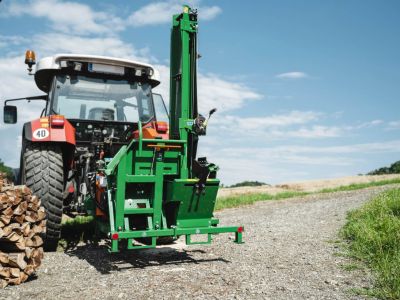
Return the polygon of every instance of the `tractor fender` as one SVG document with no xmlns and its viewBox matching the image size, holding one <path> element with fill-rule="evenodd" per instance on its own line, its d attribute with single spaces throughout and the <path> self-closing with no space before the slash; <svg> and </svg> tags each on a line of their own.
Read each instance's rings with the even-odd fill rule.
<svg viewBox="0 0 400 300">
<path fill-rule="evenodd" d="M 51 117 L 42 117 L 33 121 L 25 123 L 23 127 L 22 138 L 21 164 L 22 162 L 22 156 L 28 143 L 53 143 L 60 144 L 63 153 L 64 163 L 64 167 L 66 171 L 72 168 L 74 153 L 76 144 L 75 133 L 75 129 L 69 121 L 65 118 L 63 126 L 51 126 Z"/>
<path fill-rule="evenodd" d="M 23 132 L 22 136 L 25 141 L 34 142 L 57 142 L 66 143 L 74 146 L 76 145 L 75 134 L 75 129 L 70 122 L 66 119 L 64 119 L 63 126 L 51 126 L 50 120 L 51 116 L 49 117 L 43 117 L 24 124 L 23 128 Z"/>
</svg>

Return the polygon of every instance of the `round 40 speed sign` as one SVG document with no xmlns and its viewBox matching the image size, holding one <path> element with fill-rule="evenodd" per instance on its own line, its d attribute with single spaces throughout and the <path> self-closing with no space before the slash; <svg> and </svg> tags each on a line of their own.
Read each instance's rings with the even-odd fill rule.
<svg viewBox="0 0 400 300">
<path fill-rule="evenodd" d="M 33 138 L 37 139 L 38 140 L 44 139 L 48 137 L 49 137 L 49 130 L 45 128 L 38 128 L 40 129 L 36 129 L 33 133 Z"/>
</svg>

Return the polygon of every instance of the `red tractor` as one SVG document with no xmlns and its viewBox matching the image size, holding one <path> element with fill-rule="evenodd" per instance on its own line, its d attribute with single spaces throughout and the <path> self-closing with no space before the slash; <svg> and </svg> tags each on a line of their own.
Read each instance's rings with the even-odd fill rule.
<svg viewBox="0 0 400 300">
<path fill-rule="evenodd" d="M 38 88 L 47 94 L 40 96 L 6 100 L 4 110 L 4 123 L 17 123 L 17 108 L 7 103 L 19 100 L 43 100 L 45 105 L 40 118 L 24 124 L 22 135 L 22 145 L 19 181 L 32 189 L 33 193 L 39 195 L 47 211 L 48 217 L 45 243 L 46 249 L 54 249 L 60 236 L 62 213 L 77 214 L 84 211 L 84 201 L 87 196 L 94 193 L 93 188 L 97 170 L 105 157 L 112 157 L 138 133 L 138 121 L 143 122 L 143 134 L 148 138 L 164 138 L 168 136 L 168 114 L 161 95 L 151 93 L 153 88 L 160 83 L 157 71 L 150 65 L 129 60 L 106 57 L 85 55 L 61 54 L 41 59 L 37 64 L 34 78 Z M 27 51 L 26 59 L 30 72 L 35 62 L 34 51 Z M 98 205 L 107 206 L 106 202 Z"/>
</svg>

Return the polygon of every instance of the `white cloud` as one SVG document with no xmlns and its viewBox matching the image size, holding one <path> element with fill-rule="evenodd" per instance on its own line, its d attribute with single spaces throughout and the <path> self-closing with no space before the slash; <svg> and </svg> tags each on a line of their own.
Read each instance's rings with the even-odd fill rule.
<svg viewBox="0 0 400 300">
<path fill-rule="evenodd" d="M 321 167 L 331 170 L 342 170 L 345 168 L 349 169 L 356 164 L 360 163 L 360 159 L 356 157 L 341 157 L 338 159 L 335 155 L 311 154 L 285 152 L 285 149 L 291 147 L 290 145 L 285 147 L 243 147 L 238 146 L 222 148 L 215 147 L 209 156 L 209 161 L 217 164 L 220 168 L 219 174 L 225 184 L 230 184 L 246 180 L 256 180 L 269 183 L 275 183 L 315 178 L 321 178 Z M 333 177 L 328 173 L 324 173 L 323 177 Z"/>
<path fill-rule="evenodd" d="M 372 120 L 369 125 L 372 126 L 374 126 L 379 125 L 384 123 L 384 121 L 382 120 L 377 120 L 379 119 L 375 120 Z"/>
<path fill-rule="evenodd" d="M 284 113 L 261 117 L 244 117 L 229 115 L 218 117 L 213 123 L 218 127 L 218 131 L 226 132 L 233 135 L 241 135 L 254 138 L 254 136 L 265 137 L 269 139 L 288 139 L 292 138 L 311 139 L 329 138 L 341 136 L 345 129 L 335 126 L 312 125 L 306 128 L 304 125 L 318 121 L 324 114 L 320 112 L 308 111 L 291 111 Z M 300 129 L 294 129 L 294 127 L 294 126 L 303 125 Z M 235 130 L 231 132 L 232 124 L 234 124 Z"/>
<path fill-rule="evenodd" d="M 6 57 L 0 58 L 0 74 L 2 74 L 2 77 L 0 81 L 0 99 L 11 98 L 16 98 L 26 96 L 28 92 L 29 96 L 32 92 L 41 93 L 36 87 L 33 78 L 28 75 L 27 68 L 24 62 L 25 56 L 16 56 L 14 57 Z"/>
<path fill-rule="evenodd" d="M 210 7 L 201 7 L 199 10 L 199 19 L 202 20 L 211 20 L 221 13 L 222 13 L 222 9 L 220 7 L 216 6 L 212 6 Z"/>
<path fill-rule="evenodd" d="M 50 34 L 36 35 L 34 38 L 34 47 L 41 56 L 52 55 L 56 53 L 78 53 L 102 55 L 139 60 L 143 62 L 148 62 L 148 58 L 141 55 L 143 51 L 135 49 L 132 44 L 124 42 L 118 37 L 86 37 L 57 33 L 48 33 Z"/>
<path fill-rule="evenodd" d="M 275 183 L 320 178 L 330 178 L 347 175 L 356 174 L 362 172 L 367 172 L 375 167 L 368 167 L 369 158 L 375 156 L 387 156 L 399 154 L 400 144 L 400 140 L 392 140 L 392 141 L 372 143 L 350 144 L 338 146 L 304 146 L 296 145 L 274 146 L 261 146 L 262 144 L 258 143 L 260 146 L 248 147 L 245 141 L 233 146 L 225 146 L 222 141 L 208 148 L 210 162 L 214 162 L 220 166 L 220 176 L 225 184 L 230 184 L 246 180 L 256 180 L 271 183 Z"/>
<path fill-rule="evenodd" d="M 392 141 L 369 143 L 350 144 L 335 146 L 328 146 L 324 147 L 320 146 L 303 146 L 295 145 L 281 146 L 266 148 L 251 148 L 257 152 L 267 152 L 268 155 L 276 156 L 281 154 L 285 155 L 290 154 L 307 154 L 311 155 L 322 154 L 326 155 L 329 154 L 335 155 L 356 154 L 364 153 L 365 154 L 375 154 L 394 153 L 398 153 L 400 148 L 400 140 L 392 140 Z M 240 151 L 245 152 L 251 149 L 242 148 Z"/>
<path fill-rule="evenodd" d="M 245 131 L 249 130 L 264 129 L 274 127 L 287 127 L 287 126 L 303 124 L 318 120 L 322 113 L 318 112 L 308 111 L 291 111 L 287 113 L 277 114 L 269 116 L 259 117 L 251 117 L 245 118 L 236 116 L 228 115 L 217 120 L 216 123 L 222 126 L 225 124 L 232 124 L 232 122 L 236 123 L 238 127 Z"/>
<path fill-rule="evenodd" d="M 385 122 L 382 120 L 377 119 L 375 120 L 369 121 L 361 123 L 352 127 L 349 128 L 352 129 L 350 128 L 360 129 L 369 128 L 378 126 L 383 124 Z"/>
<path fill-rule="evenodd" d="M 254 91 L 246 85 L 242 83 L 228 81 L 215 74 L 204 74 L 198 73 L 198 86 L 199 108 L 199 112 L 205 112 L 215 107 L 221 112 L 234 110 L 242 107 L 246 101 L 253 100 L 258 100 L 262 98 L 262 95 Z"/>
<path fill-rule="evenodd" d="M 138 27 L 143 26 L 152 25 L 156 25 L 171 22 L 172 15 L 182 12 L 182 6 L 184 2 L 177 0 L 173 0 L 171 1 L 165 1 L 161 2 L 151 3 L 142 7 L 136 11 L 131 14 L 128 19 L 128 24 Z M 213 6 L 209 7 L 205 6 L 203 7 L 199 7 L 199 18 L 203 20 L 210 20 L 214 18 L 222 12 L 221 8 L 217 6 Z M 197 6 L 200 1 L 188 1 L 192 2 L 193 6 Z"/>
<path fill-rule="evenodd" d="M 25 38 L 21 36 L 15 35 L 12 36 L 0 35 L 0 48 L 10 47 L 10 46 L 14 47 L 22 44 L 27 42 L 30 39 Z"/>
<path fill-rule="evenodd" d="M 82 4 L 76 2 L 53 0 L 46 0 L 36 1 L 32 0 L 26 3 L 22 3 L 12 2 L 7 8 L 7 13 L 11 16 L 16 16 L 29 15 L 40 18 L 46 18 L 51 21 L 53 29 L 59 31 L 72 34 L 111 34 L 124 28 L 122 20 L 109 13 L 93 11 L 88 5 Z"/>
<path fill-rule="evenodd" d="M 146 5 L 131 13 L 129 17 L 123 19 L 117 16 L 111 11 L 95 11 L 88 5 L 72 1 L 50 0 L 31 0 L 24 3 L 12 2 L 4 6 L 1 16 L 8 17 L 28 15 L 34 17 L 41 18 L 45 18 L 51 22 L 52 29 L 56 31 L 76 35 L 86 35 L 91 34 L 114 35 L 118 32 L 123 30 L 129 25 L 137 27 L 149 25 L 156 25 L 171 22 L 172 15 L 182 12 L 183 4 L 189 3 L 193 7 L 198 7 L 200 20 L 210 20 L 214 18 L 223 11 L 219 6 L 199 6 L 200 0 L 193 0 L 189 1 L 175 0 L 155 2 Z"/>
<path fill-rule="evenodd" d="M 280 132 L 279 131 L 275 133 L 276 136 L 285 137 L 314 139 L 323 138 L 329 138 L 338 137 L 342 135 L 343 131 L 340 127 L 334 126 L 331 127 L 327 126 L 316 125 L 309 128 L 301 128 L 297 130 L 292 130 Z"/>
<path fill-rule="evenodd" d="M 248 101 L 258 100 L 262 98 L 263 96 L 242 83 L 229 81 L 216 74 L 206 74 L 198 73 L 198 92 L 199 112 L 204 114 L 213 108 L 217 108 L 218 112 L 222 112 L 231 111 L 240 108 Z M 162 95 L 167 104 L 169 101 L 169 86 L 170 68 L 164 65 L 154 65 L 159 70 L 161 77 L 161 83 L 154 91 Z"/>
<path fill-rule="evenodd" d="M 294 111 L 287 112 L 259 117 L 244 117 L 237 115 L 233 115 L 229 114 L 220 116 L 213 122 L 218 129 L 218 132 L 225 132 L 229 135 L 241 135 L 254 138 L 256 136 L 265 137 L 270 140 L 273 139 L 285 140 L 293 138 L 304 139 L 313 139 L 334 138 L 354 134 L 361 130 L 370 128 L 381 125 L 385 122 L 381 120 L 374 120 L 361 123 L 354 125 L 337 125 L 329 126 L 317 123 L 318 120 L 320 122 L 329 117 L 337 118 L 333 115 L 325 114 L 321 112 L 311 111 Z M 231 132 L 232 124 L 235 124 L 235 131 Z"/>
<path fill-rule="evenodd" d="M 302 72 L 295 71 L 293 72 L 289 72 L 276 75 L 275 77 L 281 79 L 298 79 L 307 78 L 308 76 L 306 73 Z"/>
<path fill-rule="evenodd" d="M 396 130 L 400 129 L 400 121 L 393 121 L 389 122 L 387 127 L 384 129 L 389 130 Z"/>
</svg>

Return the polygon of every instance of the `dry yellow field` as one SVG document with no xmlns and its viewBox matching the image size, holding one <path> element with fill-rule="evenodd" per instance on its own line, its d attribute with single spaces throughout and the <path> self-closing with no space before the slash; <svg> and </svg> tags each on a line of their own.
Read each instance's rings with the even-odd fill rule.
<svg viewBox="0 0 400 300">
<path fill-rule="evenodd" d="M 225 188 L 221 188 L 218 193 L 218 197 L 224 197 L 228 196 L 245 194 L 254 193 L 267 193 L 273 195 L 281 192 L 290 191 L 294 191 L 315 192 L 327 188 L 334 188 L 347 185 L 372 182 L 400 178 L 400 174 L 392 174 L 390 175 L 370 175 L 350 176 L 338 178 L 328 179 L 311 180 L 299 182 L 294 182 L 284 183 L 276 185 L 267 185 L 255 187 L 247 187 Z"/>
</svg>

